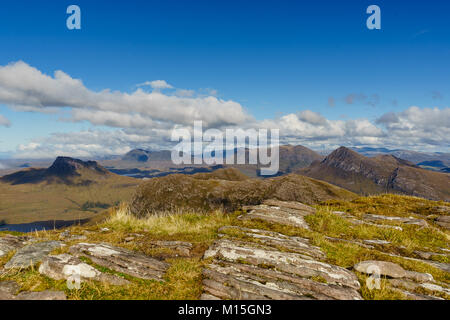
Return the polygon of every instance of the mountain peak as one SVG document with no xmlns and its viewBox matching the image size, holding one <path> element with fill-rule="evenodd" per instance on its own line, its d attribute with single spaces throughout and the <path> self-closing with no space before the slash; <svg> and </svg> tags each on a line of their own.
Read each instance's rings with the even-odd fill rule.
<svg viewBox="0 0 450 320">
<path fill-rule="evenodd" d="M 361 161 L 364 157 L 359 154 L 356 152 L 348 148 L 341 146 L 328 155 L 322 162 L 323 163 L 332 166 L 339 166 L 343 164 L 344 163 L 352 162 L 356 160 L 357 160 Z"/>
<path fill-rule="evenodd" d="M 47 169 L 47 173 L 51 175 L 62 176 L 68 176 L 79 175 L 78 171 L 82 169 L 89 169 L 94 171 L 100 174 L 106 174 L 108 171 L 97 163 L 96 161 L 84 161 L 68 157 L 57 157 L 51 166 Z"/>
<path fill-rule="evenodd" d="M 68 157 L 58 157 L 49 168 L 28 168 L 5 176 L 0 179 L 4 182 L 15 184 L 38 183 L 44 182 L 51 183 L 82 184 L 84 185 L 92 183 L 91 179 L 109 174 L 109 171 L 102 167 L 95 161 L 84 161 Z"/>
</svg>

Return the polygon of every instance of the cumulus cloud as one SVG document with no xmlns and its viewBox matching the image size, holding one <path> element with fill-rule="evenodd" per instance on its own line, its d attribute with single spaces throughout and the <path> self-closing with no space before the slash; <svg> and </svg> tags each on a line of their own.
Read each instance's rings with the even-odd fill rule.
<svg viewBox="0 0 450 320">
<path fill-rule="evenodd" d="M 413 106 L 404 111 L 395 113 L 391 112 L 383 115 L 376 120 L 376 123 L 383 125 L 386 129 L 392 143 L 405 146 L 417 146 L 421 147 L 434 146 L 441 146 L 447 148 L 450 144 L 450 108 L 438 109 L 440 108 L 421 108 Z"/>
<path fill-rule="evenodd" d="M 299 113 L 298 118 L 302 121 L 315 125 L 322 125 L 326 124 L 326 120 L 323 116 L 318 113 L 308 110 L 304 110 Z"/>
<path fill-rule="evenodd" d="M 0 114 L 0 126 L 2 126 L 9 127 L 11 124 L 9 120 L 7 118 Z"/>
<path fill-rule="evenodd" d="M 346 120 L 348 121 L 338 120 L 330 120 L 325 118 L 319 114 L 308 110 L 295 114 L 289 114 L 275 120 L 266 120 L 259 123 L 264 127 L 273 129 L 278 128 L 280 131 L 281 141 L 284 143 L 297 143 L 312 147 L 323 144 L 330 145 L 358 145 L 364 142 L 371 144 L 376 143 L 384 136 L 384 132 L 366 119 Z"/>
<path fill-rule="evenodd" d="M 156 90 L 171 89 L 174 87 L 166 82 L 167 81 L 161 80 L 155 80 L 153 81 L 147 81 L 143 83 L 136 85 L 139 87 L 145 86 L 149 86 Z"/>
<path fill-rule="evenodd" d="M 0 67 L 0 102 L 13 107 L 29 107 L 34 109 L 45 110 L 56 107 L 67 107 L 78 109 L 107 112 L 140 114 L 140 116 L 150 118 L 155 121 L 163 121 L 173 123 L 189 124 L 196 120 L 203 120 L 207 125 L 218 126 L 229 124 L 239 124 L 247 121 L 251 118 L 239 103 L 229 100 L 219 99 L 213 96 L 189 97 L 168 96 L 156 90 L 150 93 L 146 92 L 139 88 L 133 93 L 105 90 L 97 92 L 92 91 L 85 87 L 82 81 L 71 77 L 62 71 L 55 71 L 53 78 L 47 75 L 23 62 L 18 62 Z M 161 88 L 168 84 L 158 80 L 153 86 Z"/>
</svg>

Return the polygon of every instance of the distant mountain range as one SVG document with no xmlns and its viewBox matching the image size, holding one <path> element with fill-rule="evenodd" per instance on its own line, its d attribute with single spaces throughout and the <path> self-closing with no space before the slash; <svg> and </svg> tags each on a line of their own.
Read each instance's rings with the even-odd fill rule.
<svg viewBox="0 0 450 320">
<path fill-rule="evenodd" d="M 434 152 L 419 152 L 415 151 L 407 150 L 396 149 L 392 150 L 384 148 L 356 147 L 352 147 L 351 149 L 365 156 L 369 157 L 373 157 L 382 154 L 392 155 L 398 158 L 406 160 L 418 165 L 426 169 L 437 171 L 450 167 L 450 153 Z"/>
<path fill-rule="evenodd" d="M 354 192 L 365 195 L 376 194 L 386 192 L 390 192 L 418 196 L 435 200 L 450 200 L 450 177 L 448 174 L 435 172 L 423 169 L 413 163 L 403 159 L 390 155 L 383 154 L 372 157 L 367 157 L 348 148 L 342 147 L 329 154 L 324 160 L 315 162 L 306 168 L 299 169 L 297 173 L 328 182 L 337 185 Z"/>
<path fill-rule="evenodd" d="M 448 155 L 444 153 L 428 154 L 411 151 L 367 148 L 357 148 L 358 153 L 351 148 L 341 147 L 324 157 L 312 150 L 302 146 L 285 145 L 280 147 L 280 162 L 278 176 L 284 176 L 293 173 L 324 181 L 362 195 L 378 194 L 386 192 L 413 195 L 435 200 L 450 200 L 450 177 L 447 165 Z M 219 169 L 235 168 L 246 176 L 252 178 L 258 177 L 261 166 L 256 164 L 230 165 L 188 165 L 174 166 L 171 160 L 171 151 L 167 150 L 159 151 L 149 151 L 141 149 L 134 149 L 116 160 L 106 161 L 109 165 L 105 167 L 94 161 L 85 161 L 59 156 L 49 168 L 28 168 L 0 177 L 0 182 L 12 184 L 63 183 L 69 185 L 81 186 L 107 179 L 111 175 L 118 175 L 139 178 L 154 178 L 177 174 L 191 175 L 200 173 L 209 174 Z M 405 156 L 416 161 L 436 156 L 440 156 L 440 160 L 425 160 L 417 163 L 398 157 L 392 153 Z M 257 152 L 257 149 L 245 149 L 246 160 L 251 152 Z M 236 154 L 238 149 L 233 150 Z"/>
<path fill-rule="evenodd" d="M 122 156 L 120 161 L 117 160 L 113 163 L 107 163 L 107 168 L 119 174 L 123 173 L 138 176 L 156 177 L 166 175 L 165 172 L 174 173 L 185 173 L 189 174 L 209 171 L 205 165 L 188 165 L 177 166 L 173 165 L 171 158 L 171 151 L 167 150 L 155 151 L 150 151 L 142 149 L 134 149 Z M 287 174 L 293 172 L 298 169 L 309 166 L 313 161 L 322 160 L 324 157 L 314 151 L 303 146 L 284 145 L 279 147 L 279 175 Z M 259 171 L 261 166 L 257 164 L 223 165 L 218 164 L 216 168 L 229 167 L 234 167 L 251 177 L 259 176 Z M 161 171 L 147 170 L 142 169 L 138 171 L 128 172 L 124 168 L 141 168 L 146 167 L 159 169 L 165 165 L 166 169 Z M 253 149 L 245 148 L 244 151 L 247 162 L 251 153 L 257 154 L 258 149 Z M 239 149 L 230 150 L 235 157 Z M 225 150 L 224 157 L 229 156 L 229 151 Z M 116 168 L 121 167 L 121 169 Z"/>
</svg>

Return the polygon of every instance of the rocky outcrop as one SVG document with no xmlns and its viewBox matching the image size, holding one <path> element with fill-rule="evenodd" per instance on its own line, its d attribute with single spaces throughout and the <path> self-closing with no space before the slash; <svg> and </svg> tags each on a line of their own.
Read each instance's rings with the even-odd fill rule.
<svg viewBox="0 0 450 320">
<path fill-rule="evenodd" d="M 385 276 L 393 278 L 408 278 L 414 280 L 418 282 L 426 282 L 434 280 L 431 274 L 404 270 L 400 265 L 391 262 L 383 261 L 379 261 L 369 260 L 367 261 L 363 261 L 355 265 L 354 269 L 359 272 L 368 274 L 372 274 L 375 272 L 382 276 Z"/>
<path fill-rule="evenodd" d="M 89 258 L 93 263 L 112 270 L 130 275 L 138 278 L 156 280 L 162 280 L 165 273 L 169 266 L 167 263 L 155 259 L 143 254 L 138 253 L 122 248 L 117 247 L 104 243 L 100 244 L 86 243 L 80 243 L 71 247 L 69 250 L 75 256 L 80 257 L 80 256 Z"/>
<path fill-rule="evenodd" d="M 387 216 L 372 214 L 366 214 L 362 217 L 370 221 L 389 221 L 401 223 L 406 224 L 424 226 L 422 227 L 426 227 L 429 225 L 428 224 L 425 220 L 412 217 L 403 217 Z"/>
<path fill-rule="evenodd" d="M 292 202 L 285 202 L 274 200 L 266 200 L 262 205 L 254 206 L 247 206 L 243 208 L 248 212 L 245 214 L 240 216 L 239 219 L 256 219 L 287 225 L 309 229 L 309 227 L 303 218 L 306 216 L 315 213 L 315 208 L 300 203 Z"/>
<path fill-rule="evenodd" d="M 238 232 L 244 235 L 248 239 L 252 239 L 256 243 L 271 247 L 277 248 L 281 250 L 293 252 L 319 259 L 324 259 L 325 256 L 319 247 L 311 245 L 308 239 L 297 237 L 292 237 L 286 236 L 280 233 L 265 230 L 242 228 L 244 227 L 226 226 L 219 229 L 219 236 L 222 237 L 226 236 L 226 232 L 231 233 Z"/>
<path fill-rule="evenodd" d="M 363 261 L 355 265 L 354 269 L 359 272 L 374 275 L 377 277 L 384 277 L 388 278 L 389 286 L 404 295 L 409 299 L 418 300 L 432 300 L 441 299 L 441 298 L 434 296 L 433 293 L 442 293 L 450 296 L 450 289 L 445 285 L 446 287 L 440 285 L 436 282 L 431 274 L 405 270 L 399 265 L 391 262 L 383 261 L 372 261 Z M 416 293 L 417 289 L 425 290 L 432 293 L 430 294 L 420 294 Z"/>
<path fill-rule="evenodd" d="M 4 256 L 5 255 L 14 250 L 16 250 L 24 246 L 26 242 L 28 239 L 28 237 L 22 237 L 24 236 L 19 237 L 17 236 L 7 235 L 5 236 L 0 238 L 0 257 Z"/>
<path fill-rule="evenodd" d="M 277 299 L 290 300 L 313 299 L 328 300 L 332 299 L 355 300 L 362 299 L 358 291 L 360 284 L 354 273 L 341 267 L 324 262 L 325 256 L 319 248 L 311 244 L 309 240 L 301 237 L 294 237 L 271 231 L 230 226 L 224 226 L 219 231 L 220 239 L 213 243 L 203 256 L 210 262 L 203 271 L 204 278 L 203 283 L 204 293 L 201 299 Z M 245 208 L 250 212 L 242 215 L 241 219 L 259 219 L 303 228 L 308 227 L 305 221 L 298 223 L 299 219 L 316 211 L 312 208 L 299 203 L 275 201 L 268 201 L 261 206 Z"/>
<path fill-rule="evenodd" d="M 79 281 L 92 280 L 108 283 L 114 285 L 124 285 L 129 284 L 129 281 L 114 275 L 103 273 L 86 263 L 82 262 L 79 258 L 66 254 L 61 254 L 59 255 L 51 255 L 44 258 L 39 268 L 39 272 L 44 275 L 55 280 L 66 280 L 75 276 L 79 277 Z"/>
<path fill-rule="evenodd" d="M 45 256 L 46 256 L 52 251 L 62 245 L 62 242 L 58 241 L 44 241 L 42 242 L 32 243 L 25 246 L 18 250 L 14 256 L 8 261 L 4 267 L 5 269 L 20 268 L 27 268 L 32 266 L 42 261 Z"/>
</svg>

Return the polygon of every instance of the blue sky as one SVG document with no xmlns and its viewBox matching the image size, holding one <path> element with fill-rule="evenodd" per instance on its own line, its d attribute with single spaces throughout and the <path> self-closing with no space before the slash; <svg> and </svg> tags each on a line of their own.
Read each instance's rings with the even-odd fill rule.
<svg viewBox="0 0 450 320">
<path fill-rule="evenodd" d="M 304 112 L 296 125 L 301 127 L 285 129 L 289 137 L 298 134 L 298 142 L 316 148 L 347 144 L 416 148 L 448 152 L 449 103 L 450 95 L 450 3 L 446 1 L 208 1 L 28 1 L 2 1 L 0 8 L 0 66 L 22 61 L 43 74 L 53 77 L 55 71 L 60 70 L 74 79 L 82 80 L 84 87 L 95 93 L 105 89 L 131 94 L 137 89 L 136 85 L 147 81 L 164 80 L 174 88 L 162 92 L 170 97 L 178 89 L 194 90 L 196 97 L 213 96 L 220 100 L 235 102 L 258 123 L 268 120 L 276 123 L 280 117 L 299 114 L 308 110 L 331 122 L 328 128 L 336 128 L 332 121 L 366 120 L 383 131 L 383 138 L 377 133 L 363 139 L 353 139 L 351 130 L 336 137 L 314 136 L 312 125 L 324 125 L 321 121 L 311 120 Z M 70 116 L 73 105 L 62 105 L 56 110 L 40 105 L 30 113 L 13 107 L 24 103 L 20 98 L 16 103 L 0 99 L 0 115 L 8 120 L 9 126 L 0 126 L 0 155 L 19 155 L 32 144 L 41 146 L 39 157 L 50 149 L 69 152 L 47 138 L 68 133 L 93 132 L 115 135 L 119 131 L 149 138 L 149 132 L 137 132 L 127 128 L 82 118 L 60 121 Z M 82 30 L 67 30 L 66 25 L 66 7 L 77 3 L 82 13 Z M 381 8 L 382 30 L 367 30 L 365 9 L 373 3 Z M 158 147 L 158 141 L 133 139 L 125 140 L 131 146 Z M 386 114 L 394 114 L 400 120 L 395 123 L 379 120 Z M 401 143 L 409 135 L 421 135 L 419 139 Z M 109 153 L 127 149 L 114 143 Z M 180 119 L 164 119 L 172 124 L 179 123 Z M 439 138 L 431 139 L 430 130 Z M 399 139 L 388 139 L 393 135 L 398 135 Z M 442 121 L 433 125 L 436 117 Z M 20 88 L 28 93 L 33 90 Z M 98 145 L 108 142 L 99 140 Z"/>
</svg>

